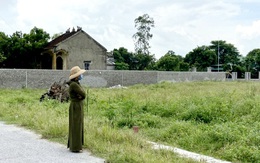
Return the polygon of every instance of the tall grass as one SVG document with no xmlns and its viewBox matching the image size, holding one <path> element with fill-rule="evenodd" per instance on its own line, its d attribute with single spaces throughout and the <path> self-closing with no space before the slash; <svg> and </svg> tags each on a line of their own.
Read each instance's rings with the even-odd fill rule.
<svg viewBox="0 0 260 163">
<path fill-rule="evenodd" d="M 259 127 L 260 129 L 260 95 L 260 83 L 256 82 L 199 82 L 169 83 L 165 82 L 163 83 L 148 85 L 137 85 L 122 89 L 94 88 L 89 88 L 88 101 L 88 105 L 85 100 L 85 143 L 84 147 L 99 156 L 111 162 L 194 162 L 194 161 L 178 157 L 173 152 L 162 150 L 153 150 L 146 140 L 153 141 L 181 148 L 233 162 L 259 162 L 260 158 L 259 148 L 260 144 Z M 39 101 L 40 95 L 45 92 L 41 90 L 23 89 L 19 90 L 1 89 L 0 98 L 0 119 L 11 123 L 15 123 L 26 127 L 36 131 L 46 138 L 66 144 L 68 131 L 68 111 L 69 103 L 62 103 L 52 100 Z M 133 133 L 132 126 L 139 126 L 139 133 Z"/>
</svg>

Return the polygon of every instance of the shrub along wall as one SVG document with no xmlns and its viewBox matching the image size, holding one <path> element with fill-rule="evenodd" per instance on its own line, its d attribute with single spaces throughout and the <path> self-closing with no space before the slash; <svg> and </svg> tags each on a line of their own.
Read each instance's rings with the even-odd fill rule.
<svg viewBox="0 0 260 163">
<path fill-rule="evenodd" d="M 90 70 L 86 72 L 85 71 L 83 80 L 81 81 L 82 85 L 90 87 L 109 87 L 117 85 L 126 86 L 138 84 L 153 84 L 164 81 L 178 82 L 189 81 L 201 81 L 206 80 L 225 81 L 225 72 L 175 72 L 153 71 L 130 71 L 108 70 Z M 0 87 L 3 88 L 49 88 L 52 83 L 57 82 L 61 82 L 68 81 L 68 79 L 70 72 L 69 70 L 52 70 L 30 69 L 0 69 Z"/>
</svg>

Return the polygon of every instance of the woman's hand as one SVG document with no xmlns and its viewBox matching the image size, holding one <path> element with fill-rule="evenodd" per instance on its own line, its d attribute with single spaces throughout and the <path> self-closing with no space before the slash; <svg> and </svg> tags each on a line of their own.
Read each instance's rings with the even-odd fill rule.
<svg viewBox="0 0 260 163">
<path fill-rule="evenodd" d="M 82 96 L 78 94 L 77 95 L 78 99 L 82 99 Z"/>
</svg>

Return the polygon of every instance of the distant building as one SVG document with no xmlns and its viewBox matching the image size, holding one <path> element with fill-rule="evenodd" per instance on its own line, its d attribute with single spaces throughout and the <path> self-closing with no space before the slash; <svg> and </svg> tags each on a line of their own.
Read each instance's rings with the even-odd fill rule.
<svg viewBox="0 0 260 163">
<path fill-rule="evenodd" d="M 212 65 L 211 68 L 211 72 L 223 72 L 223 64 L 218 64 L 220 65 L 216 64 L 214 65 Z"/>
<path fill-rule="evenodd" d="M 111 53 L 108 53 L 107 56 L 107 70 L 114 70 L 115 68 L 115 60 L 113 56 L 113 55 L 112 51 Z"/>
<path fill-rule="evenodd" d="M 70 31 L 70 28 L 63 34 L 53 40 L 49 42 L 42 53 L 42 57 L 40 65 L 41 69 L 53 69 L 68 70 L 72 68 L 73 66 L 77 65 L 84 69 L 91 70 L 99 70 L 114 69 L 114 65 L 112 63 L 108 63 L 108 59 L 109 60 L 114 57 L 108 55 L 106 48 L 99 43 L 79 27 L 78 26 L 76 31 L 74 28 Z"/>
</svg>

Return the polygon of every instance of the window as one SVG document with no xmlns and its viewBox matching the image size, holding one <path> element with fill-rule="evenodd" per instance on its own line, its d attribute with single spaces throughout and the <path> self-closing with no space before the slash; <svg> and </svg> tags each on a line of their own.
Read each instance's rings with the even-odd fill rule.
<svg viewBox="0 0 260 163">
<path fill-rule="evenodd" d="M 91 61 L 84 61 L 84 64 L 85 70 L 89 70 L 90 68 Z"/>
</svg>

